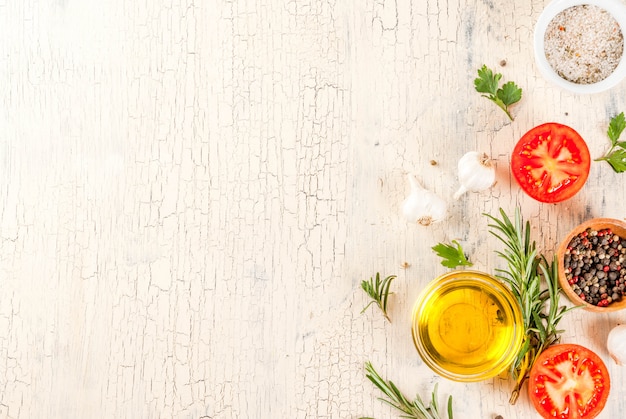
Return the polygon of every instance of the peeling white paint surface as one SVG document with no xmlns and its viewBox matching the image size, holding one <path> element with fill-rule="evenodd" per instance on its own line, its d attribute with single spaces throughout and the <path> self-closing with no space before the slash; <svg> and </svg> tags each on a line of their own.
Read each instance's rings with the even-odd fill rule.
<svg viewBox="0 0 626 419">
<path fill-rule="evenodd" d="M 490 271 L 500 266 L 482 214 L 521 205 L 540 247 L 550 255 L 570 228 L 593 216 L 625 218 L 626 175 L 614 173 L 606 163 L 593 163 L 587 186 L 572 200 L 556 205 L 539 204 L 522 194 L 509 175 L 508 160 L 515 141 L 531 127 L 550 120 L 570 124 L 586 138 L 593 158 L 607 150 L 606 128 L 610 117 L 626 109 L 626 84 L 594 96 L 576 96 L 549 85 L 538 73 L 532 53 L 533 26 L 547 1 L 496 2 L 485 0 L 244 1 L 0 0 L 0 418 L 318 418 L 397 417 L 397 413 L 376 399 L 380 394 L 365 377 L 363 365 L 369 360 L 408 395 L 428 396 L 437 382 L 440 396 L 454 395 L 455 418 L 536 418 L 526 395 L 514 406 L 507 404 L 512 381 L 502 378 L 469 384 L 446 381 L 430 371 L 418 357 L 409 334 L 412 303 L 427 282 L 446 271 L 430 248 L 441 241 L 460 240 L 478 269 Z M 404 175 L 414 171 L 426 187 L 450 199 L 457 187 L 456 162 L 469 150 L 487 151 L 498 163 L 498 182 L 493 189 L 452 202 L 450 219 L 429 229 L 406 224 L 400 217 L 400 205 L 408 190 Z M 612 394 L 600 418 L 619 418 L 626 410 L 626 372 L 611 363 L 603 342 L 613 324 L 626 322 L 625 313 L 601 315 L 577 311 L 565 318 L 563 341 L 581 343 L 600 353 L 611 369 Z M 524 88 L 524 99 L 513 107 L 514 122 L 472 89 L 475 73 L 484 62 Z M 378 272 L 398 275 L 390 302 L 391 325 L 374 308 L 360 314 L 367 301 L 359 283 Z"/>
</svg>

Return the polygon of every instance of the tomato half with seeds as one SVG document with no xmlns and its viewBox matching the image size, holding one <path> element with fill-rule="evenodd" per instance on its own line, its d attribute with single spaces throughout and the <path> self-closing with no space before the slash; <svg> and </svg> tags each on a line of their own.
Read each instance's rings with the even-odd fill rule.
<svg viewBox="0 0 626 419">
<path fill-rule="evenodd" d="M 595 418 L 605 406 L 610 390 L 610 379 L 608 371 L 604 363 L 599 356 L 592 351 L 582 346 L 574 344 L 558 344 L 550 347 L 540 354 L 532 368 L 529 377 L 529 396 L 538 413 L 544 418 L 573 419 L 588 419 Z"/>
<path fill-rule="evenodd" d="M 582 188 L 586 181 L 589 173 L 591 159 L 587 145 L 581 136 L 571 127 L 557 123 L 545 123 L 530 130 L 519 140 L 513 151 L 511 159 L 511 171 L 518 184 L 529 196 L 541 202 L 548 203 L 555 203 L 563 201 L 572 197 Z"/>
</svg>

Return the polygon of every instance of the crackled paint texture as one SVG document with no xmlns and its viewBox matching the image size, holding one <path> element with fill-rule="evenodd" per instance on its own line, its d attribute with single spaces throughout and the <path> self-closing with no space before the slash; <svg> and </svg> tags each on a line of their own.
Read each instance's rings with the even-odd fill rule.
<svg viewBox="0 0 626 419">
<path fill-rule="evenodd" d="M 417 357 L 409 331 L 412 302 L 427 282 L 446 271 L 429 248 L 440 241 L 459 239 L 478 269 L 491 270 L 500 266 L 482 214 L 521 205 L 540 247 L 550 254 L 569 229 L 591 216 L 624 218 L 625 178 L 601 163 L 593 164 L 588 184 L 575 199 L 559 205 L 541 205 L 522 195 L 508 174 L 508 156 L 516 139 L 534 125 L 551 120 L 572 124 L 587 140 L 594 158 L 607 150 L 606 126 L 610 117 L 626 109 L 626 84 L 595 96 L 575 96 L 551 86 L 539 76 L 532 56 L 533 25 L 547 1 L 427 0 L 336 1 L 62 0 L 0 0 L 0 418 L 306 418 L 397 417 L 364 376 L 363 365 L 368 360 L 409 395 L 428 395 L 437 382 L 441 397 L 452 393 L 458 418 L 535 418 L 525 394 L 514 408 L 507 403 L 512 381 L 502 378 L 474 384 L 453 383 L 437 377 Z M 597 351 L 609 363 L 613 387 L 603 418 L 619 418 L 626 409 L 626 374 L 609 361 L 603 341 L 612 325 L 626 322 L 625 314 L 595 315 L 577 311 L 567 315 L 563 340 L 582 343 Z M 399 214 L 408 172 L 416 173 L 425 186 L 450 200 L 450 218 L 432 229 L 405 224 Z M 473 149 L 488 152 L 498 163 L 498 183 L 491 190 L 452 202 L 458 157 Z M 484 62 L 524 88 L 524 100 L 513 108 L 514 122 L 472 89 L 476 71 Z M 390 302 L 390 324 L 373 307 L 360 314 L 367 301 L 359 283 L 378 272 L 398 275 Z"/>
</svg>

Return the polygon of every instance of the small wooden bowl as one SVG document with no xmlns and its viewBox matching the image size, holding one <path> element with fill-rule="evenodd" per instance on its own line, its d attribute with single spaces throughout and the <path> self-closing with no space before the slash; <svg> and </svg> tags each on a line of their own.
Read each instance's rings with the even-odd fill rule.
<svg viewBox="0 0 626 419">
<path fill-rule="evenodd" d="M 589 228 L 596 231 L 609 228 L 622 239 L 626 237 L 626 223 L 617 219 L 603 218 L 596 218 L 587 221 L 579 225 L 570 232 L 560 245 L 558 249 L 558 274 L 561 287 L 571 302 L 578 306 L 583 306 L 586 310 L 594 312 L 606 312 L 617 311 L 626 308 L 626 296 L 623 296 L 621 300 L 617 302 L 613 302 L 605 307 L 600 307 L 589 303 L 581 299 L 572 288 L 566 277 L 564 265 L 564 258 L 568 245 L 575 236 Z"/>
</svg>

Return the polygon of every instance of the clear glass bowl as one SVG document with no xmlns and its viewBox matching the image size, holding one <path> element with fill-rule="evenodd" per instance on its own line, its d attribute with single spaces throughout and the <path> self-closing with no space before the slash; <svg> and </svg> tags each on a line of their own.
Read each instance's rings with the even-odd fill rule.
<svg viewBox="0 0 626 419">
<path fill-rule="evenodd" d="M 551 21 L 561 12 L 571 7 L 585 4 L 597 6 L 605 10 L 613 16 L 620 26 L 622 33 L 626 42 L 626 6 L 619 0 L 554 0 L 547 5 L 539 17 L 535 26 L 534 37 L 534 50 L 536 62 L 541 74 L 548 80 L 554 84 L 564 89 L 575 93 L 584 94 L 598 93 L 609 89 L 615 86 L 625 78 L 626 74 L 626 45 L 620 61 L 614 71 L 606 78 L 596 83 L 590 84 L 580 84 L 572 82 L 561 77 L 552 67 L 545 56 L 544 39 L 545 33 Z"/>
<path fill-rule="evenodd" d="M 425 363 L 435 372 L 443 377 L 456 381 L 466 382 L 481 381 L 498 375 L 508 368 L 520 349 L 524 332 L 521 310 L 515 298 L 508 288 L 495 278 L 482 272 L 471 270 L 459 270 L 447 273 L 434 280 L 422 291 L 414 306 L 412 321 L 412 334 L 417 351 Z"/>
</svg>

